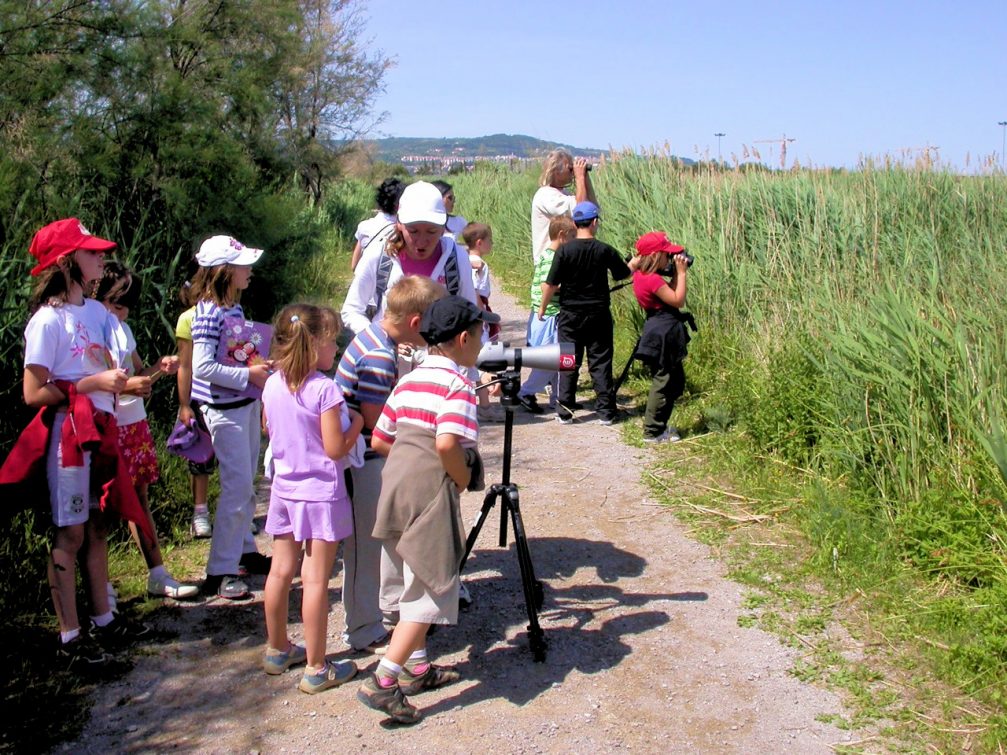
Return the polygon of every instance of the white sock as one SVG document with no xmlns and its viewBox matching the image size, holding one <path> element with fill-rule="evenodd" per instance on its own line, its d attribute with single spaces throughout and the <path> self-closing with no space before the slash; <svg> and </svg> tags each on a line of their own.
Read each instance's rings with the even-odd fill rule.
<svg viewBox="0 0 1007 755">
<path fill-rule="evenodd" d="M 100 627 L 104 627 L 111 623 L 114 619 L 114 615 L 112 611 L 109 611 L 99 616 L 92 616 L 90 617 L 95 626 Z"/>
<path fill-rule="evenodd" d="M 196 504 L 194 507 L 194 514 L 208 514 L 208 506 L 207 502 L 202 504 Z"/>
<path fill-rule="evenodd" d="M 60 634 L 61 641 L 64 645 L 76 639 L 80 636 L 81 632 L 79 627 L 65 632 L 61 631 Z"/>
<path fill-rule="evenodd" d="M 425 647 L 412 653 L 409 658 L 407 662 L 414 662 L 421 663 L 427 661 L 427 652 Z"/>
<path fill-rule="evenodd" d="M 378 666 L 377 672 L 379 676 L 390 676 L 394 678 L 398 677 L 402 670 L 402 666 L 392 662 L 383 657 Z M 384 674 L 380 673 L 384 670 Z"/>
</svg>

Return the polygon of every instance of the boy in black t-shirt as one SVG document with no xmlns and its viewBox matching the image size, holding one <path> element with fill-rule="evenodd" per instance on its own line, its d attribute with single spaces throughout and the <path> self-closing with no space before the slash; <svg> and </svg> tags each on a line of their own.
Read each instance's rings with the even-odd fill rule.
<svg viewBox="0 0 1007 755">
<path fill-rule="evenodd" d="M 575 349 L 576 369 L 560 374 L 557 420 L 564 424 L 572 423 L 578 375 L 586 350 L 589 370 L 597 397 L 596 410 L 601 424 L 611 424 L 617 419 L 612 370 L 613 350 L 613 322 L 611 317 L 608 273 L 616 280 L 624 279 L 632 275 L 628 265 L 613 247 L 594 239 L 600 219 L 597 204 L 587 201 L 576 204 L 572 217 L 577 228 L 576 239 L 558 248 L 547 278 L 540 311 L 546 307 L 556 291 L 562 286 L 562 305 L 557 319 L 559 342 L 573 342 Z"/>
</svg>

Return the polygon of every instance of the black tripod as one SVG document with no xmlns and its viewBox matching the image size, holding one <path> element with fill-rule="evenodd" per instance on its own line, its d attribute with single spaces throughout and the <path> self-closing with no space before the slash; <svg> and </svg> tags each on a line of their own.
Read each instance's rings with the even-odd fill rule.
<svg viewBox="0 0 1007 755">
<path fill-rule="evenodd" d="M 488 488 L 478 517 L 467 538 L 465 552 L 460 565 L 463 569 L 490 511 L 499 499 L 501 503 L 499 547 L 507 547 L 507 518 L 509 513 L 513 527 L 526 607 L 529 619 L 528 632 L 530 649 L 536 662 L 544 662 L 546 654 L 546 640 L 538 620 L 538 613 L 543 603 L 543 585 L 536 578 L 520 511 L 518 486 L 510 482 L 513 422 L 514 408 L 519 405 L 520 372 L 516 371 L 506 371 L 497 374 L 495 380 L 489 384 L 499 383 L 502 388 L 501 404 L 504 408 L 506 417 L 503 453 L 503 481 Z"/>
</svg>

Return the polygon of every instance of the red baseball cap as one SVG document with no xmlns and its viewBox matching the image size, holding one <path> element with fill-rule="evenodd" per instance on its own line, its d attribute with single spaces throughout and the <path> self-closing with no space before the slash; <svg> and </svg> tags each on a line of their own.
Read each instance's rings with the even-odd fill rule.
<svg viewBox="0 0 1007 755">
<path fill-rule="evenodd" d="M 67 218 L 46 225 L 37 232 L 32 240 L 29 251 L 39 262 L 31 271 L 31 275 L 37 275 L 66 255 L 80 249 L 105 252 L 117 247 L 116 243 L 92 235 L 77 218 Z"/>
<path fill-rule="evenodd" d="M 672 254 L 683 252 L 685 248 L 681 246 L 671 243 L 664 232 L 655 231 L 644 234 L 640 237 L 635 244 L 637 251 L 640 255 L 644 256 L 661 252 L 665 252 Z"/>
</svg>

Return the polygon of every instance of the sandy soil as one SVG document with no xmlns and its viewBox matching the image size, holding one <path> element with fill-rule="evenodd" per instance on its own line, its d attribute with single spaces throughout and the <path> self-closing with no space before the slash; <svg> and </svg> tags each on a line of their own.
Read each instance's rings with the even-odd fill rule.
<svg viewBox="0 0 1007 755">
<path fill-rule="evenodd" d="M 277 677 L 266 676 L 258 667 L 264 643 L 261 577 L 251 578 L 255 600 L 239 605 L 217 599 L 197 604 L 167 603 L 156 615 L 156 624 L 173 638 L 141 649 L 128 676 L 98 689 L 86 731 L 64 749 L 76 752 L 184 752 L 379 751 L 465 753 L 489 749 L 505 753 L 642 751 L 823 753 L 853 737 L 815 717 L 843 712 L 835 695 L 798 681 L 788 673 L 794 655 L 770 634 L 737 625 L 743 593 L 705 547 L 690 540 L 671 512 L 655 504 L 640 479 L 652 451 L 624 445 L 619 428 L 598 425 L 588 408 L 569 427 L 516 410 L 512 481 L 520 487 L 521 507 L 537 577 L 545 584 L 540 620 L 549 644 L 544 664 L 534 662 L 528 646 L 520 572 L 511 534 L 507 548 L 498 547 L 499 507 L 492 509 L 464 574 L 476 602 L 455 627 L 442 629 L 429 639 L 429 651 L 436 662 L 456 664 L 464 679 L 458 684 L 411 698 L 427 715 L 421 724 L 408 728 L 383 726 L 381 716 L 355 701 L 356 682 L 312 697 L 298 691 L 299 669 Z M 350 655 L 340 641 L 339 566 L 331 584 L 330 655 L 354 658 L 363 670 L 377 664 L 376 656 Z M 501 480 L 502 425 L 488 425 L 480 443 L 488 464 L 487 483 Z M 521 344 L 526 314 L 503 294 L 494 295 L 494 308 L 504 314 L 506 338 Z M 465 520 L 473 522 L 483 503 L 482 494 L 465 494 Z M 294 583 L 290 634 L 299 639 L 299 593 Z M 660 452 L 687 455 L 687 443 Z"/>
</svg>

